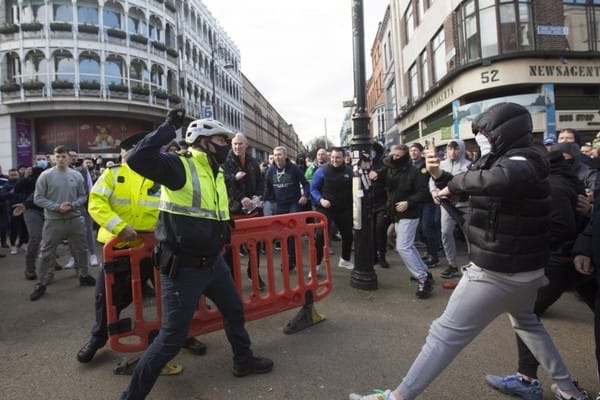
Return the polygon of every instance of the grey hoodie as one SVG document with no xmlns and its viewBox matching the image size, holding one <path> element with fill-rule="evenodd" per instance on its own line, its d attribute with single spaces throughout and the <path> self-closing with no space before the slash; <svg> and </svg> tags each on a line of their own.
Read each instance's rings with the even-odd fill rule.
<svg viewBox="0 0 600 400">
<path fill-rule="evenodd" d="M 456 160 L 451 160 L 447 158 L 440 163 L 441 170 L 448 172 L 454 176 L 461 173 L 467 171 L 471 163 L 466 157 L 465 145 L 463 140 L 457 139 L 452 139 L 449 143 L 455 142 L 458 146 L 459 151 L 458 156 Z M 436 186 L 433 180 L 430 177 L 429 184 L 429 188 L 430 192 L 436 189 Z M 467 200 L 463 202 L 457 202 L 455 203 L 457 207 L 465 207 L 469 205 Z"/>
</svg>

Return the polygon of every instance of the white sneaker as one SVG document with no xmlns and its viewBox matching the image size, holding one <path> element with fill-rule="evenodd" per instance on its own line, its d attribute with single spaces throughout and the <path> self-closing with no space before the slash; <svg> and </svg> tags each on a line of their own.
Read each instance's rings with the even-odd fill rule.
<svg viewBox="0 0 600 400">
<path fill-rule="evenodd" d="M 317 277 L 321 276 L 323 268 L 321 264 L 320 264 L 316 266 L 316 269 Z M 309 279 L 312 278 L 312 272 L 313 271 L 309 270 L 308 277 Z"/>
<path fill-rule="evenodd" d="M 15 246 L 10 246 L 10 254 L 12 255 L 16 255 L 18 252 L 17 247 Z"/>
<path fill-rule="evenodd" d="M 91 267 L 95 267 L 99 265 L 99 262 L 97 256 L 94 254 L 93 253 L 90 257 L 90 263 Z"/>
<path fill-rule="evenodd" d="M 351 270 L 354 269 L 354 265 L 351 261 L 340 258 L 340 260 L 338 264 L 338 268 L 339 267 Z"/>
<path fill-rule="evenodd" d="M 391 390 L 382 391 L 378 390 L 376 390 L 374 394 L 366 395 L 362 395 L 353 393 L 349 395 L 349 400 L 389 400 L 392 398 L 391 395 Z"/>
<path fill-rule="evenodd" d="M 67 263 L 64 267 L 64 269 L 73 269 L 75 265 L 75 262 L 73 257 L 70 257 Z"/>
<path fill-rule="evenodd" d="M 27 252 L 28 244 L 29 243 L 25 243 L 21 245 L 20 248 L 23 252 Z"/>
</svg>

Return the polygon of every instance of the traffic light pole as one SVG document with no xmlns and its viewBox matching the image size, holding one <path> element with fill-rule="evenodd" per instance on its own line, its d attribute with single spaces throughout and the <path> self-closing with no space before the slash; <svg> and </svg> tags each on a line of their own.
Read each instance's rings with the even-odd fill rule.
<svg viewBox="0 0 600 400">
<path fill-rule="evenodd" d="M 352 118 L 353 124 L 353 133 L 351 143 L 354 175 L 353 180 L 353 217 L 355 250 L 354 269 L 351 274 L 350 284 L 353 288 L 368 290 L 376 290 L 378 286 L 377 277 L 373 267 L 374 260 L 373 203 L 371 186 L 367 176 L 371 166 L 370 156 L 372 147 L 369 129 L 369 115 L 366 109 L 365 47 L 364 42 L 364 16 L 362 0 L 352 0 L 352 17 L 354 80 L 355 98 L 356 102 Z"/>
</svg>

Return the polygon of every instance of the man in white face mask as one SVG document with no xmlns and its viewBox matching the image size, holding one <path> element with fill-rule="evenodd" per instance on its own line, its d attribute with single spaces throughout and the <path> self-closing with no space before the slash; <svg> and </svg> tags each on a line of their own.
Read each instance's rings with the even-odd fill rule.
<svg viewBox="0 0 600 400">
<path fill-rule="evenodd" d="M 482 133 L 476 133 L 475 136 L 475 140 L 478 145 L 480 149 L 480 151 L 481 157 L 485 156 L 490 153 L 491 149 L 491 144 L 486 136 Z"/>
<path fill-rule="evenodd" d="M 548 160 L 531 144 L 532 121 L 528 110 L 515 103 L 500 103 L 489 108 L 474 120 L 472 128 L 481 149 L 482 157 L 465 172 L 454 175 L 441 169 L 434 151 L 427 151 L 426 166 L 442 196 L 468 194 L 472 213 L 465 230 L 470 242 L 470 265 L 466 268 L 442 315 L 432 323 L 425 344 L 397 389 L 368 397 L 351 395 L 349 400 L 410 400 L 416 398 L 488 324 L 506 312 L 514 329 L 555 382 L 552 388 L 556 398 L 567 400 L 581 400 L 585 398 L 574 384 L 553 343 L 534 311 L 538 289 L 548 282 L 544 271 L 550 252 L 548 240 L 551 220 L 551 207 Z M 542 390 L 539 384 L 531 386 L 537 400 L 542 398 Z"/>
</svg>

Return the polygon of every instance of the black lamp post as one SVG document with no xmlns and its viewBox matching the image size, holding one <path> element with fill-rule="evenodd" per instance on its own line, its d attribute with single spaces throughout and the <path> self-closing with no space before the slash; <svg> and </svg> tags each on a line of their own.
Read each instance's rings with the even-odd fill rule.
<svg viewBox="0 0 600 400">
<path fill-rule="evenodd" d="M 352 118 L 353 124 L 353 133 L 351 144 L 354 166 L 353 191 L 354 195 L 353 220 L 354 228 L 355 260 L 350 282 L 351 286 L 358 289 L 373 290 L 378 289 L 377 276 L 373 268 L 374 254 L 373 244 L 374 240 L 372 201 L 372 192 L 367 175 L 371 166 L 369 157 L 372 147 L 369 129 L 369 115 L 366 109 L 366 91 L 363 0 L 352 0 L 352 17 L 354 76 L 354 85 L 356 102 Z"/>
</svg>

